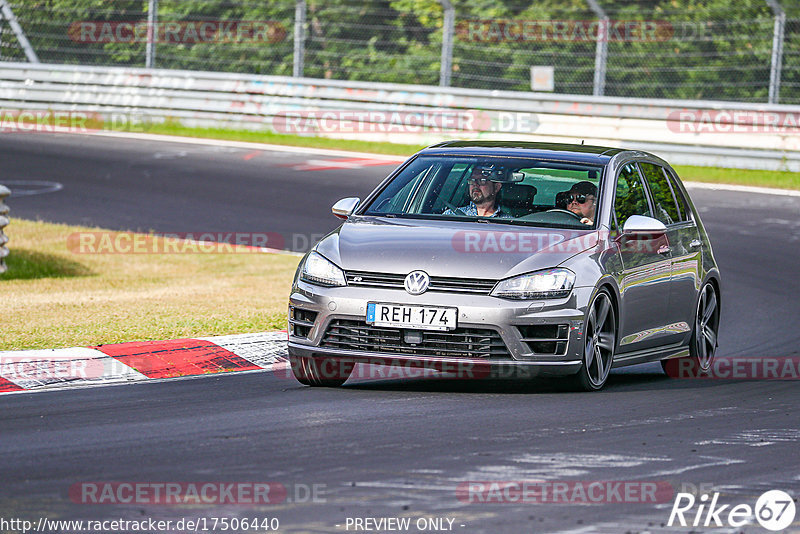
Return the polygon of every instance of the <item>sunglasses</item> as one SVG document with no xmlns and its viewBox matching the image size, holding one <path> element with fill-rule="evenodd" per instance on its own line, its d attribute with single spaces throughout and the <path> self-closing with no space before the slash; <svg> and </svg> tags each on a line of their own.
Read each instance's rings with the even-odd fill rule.
<svg viewBox="0 0 800 534">
<path fill-rule="evenodd" d="M 574 201 L 578 203 L 578 204 L 582 204 L 586 203 L 588 199 L 587 195 L 581 194 L 579 195 L 569 195 L 568 199 L 568 203 L 570 203 Z"/>
<path fill-rule="evenodd" d="M 490 181 L 492 180 L 485 178 L 471 178 L 467 180 L 467 183 L 471 185 L 475 185 L 484 186 L 492 182 Z"/>
</svg>

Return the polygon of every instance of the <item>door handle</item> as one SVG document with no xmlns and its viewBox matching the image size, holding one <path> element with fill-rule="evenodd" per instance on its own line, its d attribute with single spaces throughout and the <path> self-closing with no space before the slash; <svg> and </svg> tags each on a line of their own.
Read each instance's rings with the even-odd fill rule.
<svg viewBox="0 0 800 534">
<path fill-rule="evenodd" d="M 698 248 L 702 246 L 702 243 L 699 239 L 695 239 L 690 242 L 690 247 L 693 248 Z"/>
<path fill-rule="evenodd" d="M 671 252 L 671 248 L 667 245 L 662 245 L 657 251 L 658 254 L 663 255 L 668 254 Z"/>
</svg>

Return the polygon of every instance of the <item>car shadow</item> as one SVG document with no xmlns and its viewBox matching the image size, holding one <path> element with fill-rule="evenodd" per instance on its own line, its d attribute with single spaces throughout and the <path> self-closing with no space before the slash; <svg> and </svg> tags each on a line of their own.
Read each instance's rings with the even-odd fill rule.
<svg viewBox="0 0 800 534">
<path fill-rule="evenodd" d="M 539 378 L 476 378 L 466 379 L 455 377 L 433 376 L 420 378 L 396 378 L 350 379 L 345 385 L 345 389 L 352 389 L 368 391 L 394 391 L 477 394 L 495 393 L 510 394 L 542 394 L 583 392 L 568 378 L 555 377 Z M 607 393 L 629 391 L 689 389 L 696 389 L 720 386 L 729 381 L 700 379 L 678 379 L 667 376 L 661 369 L 659 363 L 642 366 L 642 370 L 612 370 L 603 392 Z"/>
</svg>

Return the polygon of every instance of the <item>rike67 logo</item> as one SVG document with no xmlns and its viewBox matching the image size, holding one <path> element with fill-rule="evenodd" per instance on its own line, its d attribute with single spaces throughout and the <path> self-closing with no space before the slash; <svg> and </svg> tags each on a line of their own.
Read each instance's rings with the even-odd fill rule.
<svg viewBox="0 0 800 534">
<path fill-rule="evenodd" d="M 757 500 L 753 508 L 750 504 L 742 503 L 734 505 L 728 504 L 718 504 L 719 493 L 715 492 L 709 499 L 709 494 L 703 494 L 697 500 L 692 493 L 678 493 L 675 498 L 667 526 L 719 527 L 728 526 L 738 528 L 756 521 L 764 528 L 773 531 L 780 531 L 789 527 L 794 520 L 796 512 L 796 506 L 792 497 L 784 491 L 778 490 L 764 492 Z"/>
</svg>

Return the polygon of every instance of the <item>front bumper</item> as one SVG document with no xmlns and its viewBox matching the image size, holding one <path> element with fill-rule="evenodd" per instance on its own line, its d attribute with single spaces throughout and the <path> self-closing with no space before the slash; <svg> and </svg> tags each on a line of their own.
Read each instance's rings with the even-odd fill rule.
<svg viewBox="0 0 800 534">
<path fill-rule="evenodd" d="M 419 366 L 446 372 L 473 366 L 481 376 L 489 369 L 494 373 L 523 369 L 526 376 L 562 376 L 576 373 L 580 368 L 584 343 L 583 327 L 585 312 L 593 292 L 591 287 L 574 288 L 567 298 L 536 301 L 515 301 L 484 295 L 429 291 L 420 296 L 413 296 L 402 290 L 358 287 L 323 288 L 297 280 L 290 296 L 289 355 L 293 357 L 340 358 L 365 363 L 398 366 Z M 458 307 L 458 329 L 473 329 L 490 330 L 498 334 L 506 350 L 503 354 L 477 358 L 467 354 L 457 357 L 423 351 L 416 353 L 413 346 L 384 350 L 373 344 L 370 350 L 345 349 L 333 347 L 326 336 L 331 325 L 343 321 L 365 321 L 367 302 L 380 302 L 416 305 Z M 557 343 L 531 343 L 530 331 L 559 331 Z M 306 320 L 294 320 L 296 316 Z"/>
</svg>

